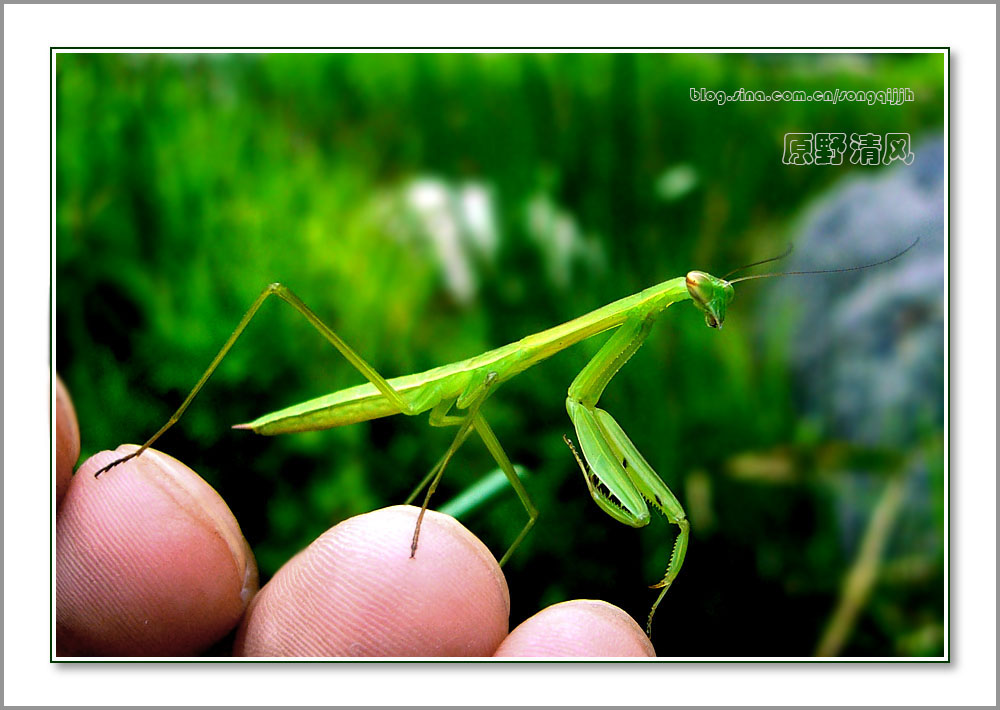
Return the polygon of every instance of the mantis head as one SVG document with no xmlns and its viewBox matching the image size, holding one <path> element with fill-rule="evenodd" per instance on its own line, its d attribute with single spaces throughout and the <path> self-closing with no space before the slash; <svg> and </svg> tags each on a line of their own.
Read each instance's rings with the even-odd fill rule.
<svg viewBox="0 0 1000 710">
<path fill-rule="evenodd" d="M 713 328 L 721 328 L 725 319 L 727 306 L 733 299 L 735 292 L 731 284 L 727 281 L 700 271 L 691 271 L 686 276 L 686 285 L 690 296 L 696 307 L 704 313 L 707 325 Z"/>
<path fill-rule="evenodd" d="M 921 240 L 918 236 L 909 246 L 889 257 L 876 262 L 852 267 L 816 270 L 778 272 L 745 276 L 730 280 L 726 280 L 735 272 L 751 267 L 783 259 L 793 250 L 791 244 L 783 254 L 740 267 L 728 273 L 721 279 L 701 271 L 691 271 L 686 276 L 686 286 L 689 294 L 696 307 L 704 313 L 707 325 L 713 328 L 721 328 L 724 321 L 727 307 L 732 300 L 735 294 L 732 284 L 748 280 L 786 276 L 839 273 L 862 270 L 888 263 L 898 258 L 910 250 Z"/>
</svg>

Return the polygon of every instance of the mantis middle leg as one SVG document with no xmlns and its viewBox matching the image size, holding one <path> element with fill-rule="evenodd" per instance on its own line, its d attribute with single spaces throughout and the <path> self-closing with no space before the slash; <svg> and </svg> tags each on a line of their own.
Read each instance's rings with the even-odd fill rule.
<svg viewBox="0 0 1000 710">
<path fill-rule="evenodd" d="M 538 517 L 539 513 L 509 459 L 492 430 L 481 414 L 476 414 L 474 422 L 474 427 L 485 445 L 517 494 L 529 518 L 522 530 L 512 543 L 498 563 L 501 568 L 505 564 L 527 535 L 534 525 Z"/>
<path fill-rule="evenodd" d="M 442 401 L 431 410 L 429 416 L 429 422 L 432 427 L 440 427 L 461 426 L 466 417 L 447 415 L 456 402 L 457 398 Z M 404 504 L 409 505 L 415 500 L 417 496 L 435 477 L 439 469 L 446 462 L 443 455 L 435 464 L 405 500 Z M 465 436 L 459 444 L 459 447 L 471 433 L 471 429 L 467 429 Z"/>
<path fill-rule="evenodd" d="M 420 512 L 411 547 L 411 557 L 415 554 L 421 521 L 430 499 L 443 473 L 444 468 L 452 456 L 474 429 L 516 492 L 528 515 L 528 521 L 500 560 L 499 565 L 503 567 L 535 524 L 539 513 L 505 452 L 491 428 L 479 410 L 489 393 L 494 377 L 487 377 L 482 386 L 483 391 L 477 394 L 467 413 L 463 416 L 451 416 L 447 414 L 454 402 L 446 401 L 433 408 L 430 414 L 430 424 L 437 427 L 458 426 L 459 430 L 450 447 L 408 498 L 405 503 L 410 504 L 425 486 L 430 484 Z"/>
<path fill-rule="evenodd" d="M 411 560 L 415 555 L 418 544 L 420 528 L 430 500 L 440 481 L 446 466 L 454 454 L 460 447 L 471 432 L 474 422 L 474 418 L 489 395 L 496 378 L 496 372 L 490 372 L 485 378 L 474 398 L 468 407 L 466 415 L 447 417 L 447 411 L 454 402 L 441 403 L 432 409 L 430 417 L 432 426 L 458 426 L 458 430 L 451 444 L 442 457 L 407 500 L 407 504 L 413 499 L 429 478 L 429 485 L 418 516 L 411 544 Z"/>
<path fill-rule="evenodd" d="M 648 337 L 653 321 L 652 315 L 629 320 L 620 327 L 574 380 L 568 391 L 567 409 L 576 429 L 583 456 L 579 455 L 567 438 L 568 443 L 579 464 L 592 497 L 599 507 L 617 520 L 634 527 L 641 527 L 649 523 L 648 503 L 663 513 L 669 522 L 678 525 L 679 530 L 664 578 L 652 588 L 663 588 L 650 612 L 647 624 L 647 634 L 651 633 L 651 622 L 657 607 L 682 567 L 688 544 L 689 527 L 684 510 L 677 499 L 655 472 L 611 415 L 596 405 L 608 383 Z"/>
</svg>

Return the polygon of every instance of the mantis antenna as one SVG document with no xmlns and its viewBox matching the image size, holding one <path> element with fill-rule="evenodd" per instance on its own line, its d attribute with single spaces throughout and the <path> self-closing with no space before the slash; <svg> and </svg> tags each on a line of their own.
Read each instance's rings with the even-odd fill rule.
<svg viewBox="0 0 1000 710">
<path fill-rule="evenodd" d="M 723 280 L 728 280 L 728 277 L 741 270 L 782 259 L 788 256 L 793 250 L 794 244 L 790 243 L 787 249 L 782 254 L 735 268 L 723 276 Z"/>
<path fill-rule="evenodd" d="M 801 275 L 832 273 L 837 273 L 861 270 L 881 265 L 893 261 L 906 253 L 914 247 L 920 240 L 919 236 L 911 244 L 901 251 L 885 259 L 872 263 L 864 265 L 833 269 L 780 272 L 746 276 L 729 281 L 731 285 L 742 281 L 774 277 L 778 276 Z"/>
</svg>

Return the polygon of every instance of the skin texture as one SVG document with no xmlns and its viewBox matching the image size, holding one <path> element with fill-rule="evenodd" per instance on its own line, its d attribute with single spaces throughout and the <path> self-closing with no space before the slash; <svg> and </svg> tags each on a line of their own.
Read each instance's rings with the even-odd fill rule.
<svg viewBox="0 0 1000 710">
<path fill-rule="evenodd" d="M 648 656 L 653 649 L 637 624 L 621 610 L 604 602 L 578 601 L 555 605 L 528 620 L 508 636 L 510 598 L 506 581 L 495 559 L 481 542 L 453 518 L 429 510 L 424 519 L 416 559 L 408 557 L 417 507 L 399 505 L 352 518 L 327 531 L 282 567 L 258 594 L 256 562 L 231 512 L 216 492 L 187 466 L 153 449 L 95 478 L 93 472 L 137 448 L 129 445 L 88 458 L 71 479 L 57 515 L 56 556 L 56 656 L 196 656 L 237 628 L 235 655 L 278 656 L 491 656 Z M 57 448 L 73 444 L 74 438 L 57 436 Z"/>
<path fill-rule="evenodd" d="M 227 506 L 213 489 L 184 464 L 153 450 L 98 479 L 92 475 L 100 466 L 134 448 L 126 445 L 113 452 L 101 452 L 83 464 L 71 483 L 58 514 L 56 543 L 57 655 L 176 656 L 198 654 L 227 633 L 239 621 L 257 588 L 256 562 Z"/>
</svg>

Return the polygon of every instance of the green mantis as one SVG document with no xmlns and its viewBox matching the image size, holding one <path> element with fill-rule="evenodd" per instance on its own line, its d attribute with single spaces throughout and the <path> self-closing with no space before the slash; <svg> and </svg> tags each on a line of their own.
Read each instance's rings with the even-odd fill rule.
<svg viewBox="0 0 1000 710">
<path fill-rule="evenodd" d="M 721 328 L 734 295 L 733 282 L 780 274 L 766 274 L 727 281 L 701 271 L 690 271 L 685 277 L 673 278 L 560 325 L 474 357 L 412 375 L 385 379 L 330 328 L 285 285 L 270 283 L 259 295 L 197 383 L 170 419 L 139 449 L 96 472 L 95 477 L 145 451 L 180 418 L 266 300 L 273 295 L 292 306 L 369 381 L 365 384 L 348 388 L 274 412 L 235 427 L 269 435 L 325 429 L 398 414 L 410 416 L 428 413 L 431 426 L 457 429 L 448 449 L 405 502 L 410 503 L 426 488 L 411 542 L 411 558 L 416 555 L 422 518 L 450 460 L 465 441 L 475 433 L 498 464 L 526 510 L 528 520 L 499 562 L 503 566 L 535 524 L 539 513 L 481 410 L 499 385 L 570 346 L 609 330 L 615 331 L 569 386 L 566 406 L 580 445 L 580 451 L 566 438 L 594 502 L 614 519 L 637 528 L 650 523 L 650 505 L 679 529 L 663 579 L 652 587 L 661 590 L 651 609 L 646 628 L 648 635 L 657 607 L 681 570 L 688 546 L 690 528 L 683 507 L 611 415 L 597 406 L 605 387 L 646 340 L 655 321 L 673 304 L 690 299 L 710 328 Z"/>
</svg>

